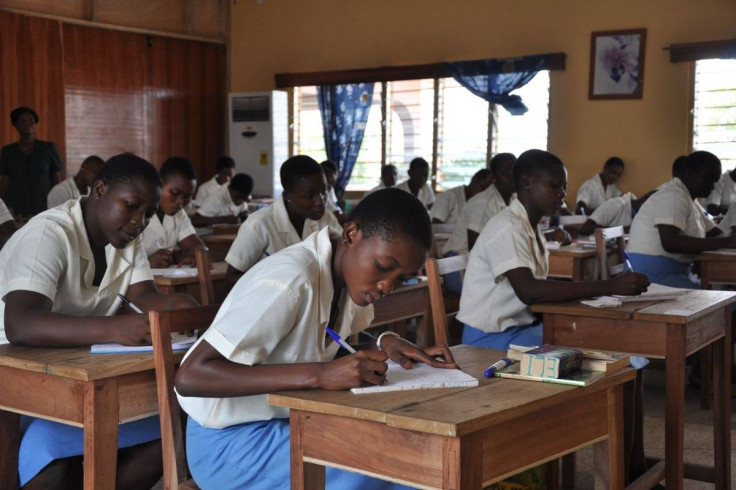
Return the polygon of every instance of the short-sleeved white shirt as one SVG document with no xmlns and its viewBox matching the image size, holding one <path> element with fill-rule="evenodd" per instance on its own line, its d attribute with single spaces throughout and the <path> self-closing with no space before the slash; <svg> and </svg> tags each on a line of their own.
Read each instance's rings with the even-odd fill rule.
<svg viewBox="0 0 736 490">
<path fill-rule="evenodd" d="M 731 233 L 731 227 L 736 226 L 736 203 L 734 203 L 729 206 L 729 208 L 727 212 L 721 221 L 718 226 L 725 234 L 730 235 Z"/>
<path fill-rule="evenodd" d="M 217 174 L 214 177 L 207 181 L 202 184 L 199 188 L 196 194 L 196 200 L 197 204 L 201 206 L 207 199 L 210 196 L 214 193 L 219 189 L 223 187 L 227 187 L 228 183 L 220 184 L 217 181 Z"/>
<path fill-rule="evenodd" d="M 328 324 L 334 289 L 331 268 L 332 249 L 328 229 L 323 229 L 298 244 L 288 248 L 260 262 L 241 278 L 227 297 L 211 326 L 187 355 L 191 353 L 201 341 L 206 341 L 224 357 L 233 362 L 244 365 L 325 362 L 332 360 L 339 348 L 335 342 L 326 343 L 325 328 Z M 267 394 L 227 398 L 178 397 L 181 407 L 203 427 L 222 428 L 246 422 L 288 417 L 288 409 L 270 406 L 266 400 Z M 343 339 L 368 327 L 373 318 L 373 306 L 358 307 L 343 290 L 339 301 L 340 307 L 336 322 L 332 327 Z"/>
<path fill-rule="evenodd" d="M 297 243 L 301 241 L 315 232 L 327 227 L 332 238 L 336 239 L 342 234 L 342 228 L 332 212 L 325 212 L 320 220 L 305 220 L 301 235 L 297 233 L 290 220 L 282 197 L 276 199 L 272 205 L 255 212 L 240 226 L 238 233 L 225 259 L 228 264 L 242 272 L 246 272 L 258 262 L 266 257 Z"/>
<path fill-rule="evenodd" d="M 632 208 L 631 201 L 637 197 L 631 193 L 627 193 L 622 196 L 610 199 L 605 202 L 601 205 L 591 214 L 590 219 L 601 227 L 607 227 L 622 226 L 627 227 L 631 225 L 632 219 Z"/>
<path fill-rule="evenodd" d="M 460 214 L 456 227 L 444 248 L 443 253 L 444 254 L 454 251 L 460 254 L 468 252 L 467 231 L 470 230 L 480 234 L 483 229 L 489 220 L 499 212 L 506 207 L 506 203 L 494 184 L 491 184 L 488 188 L 469 199 Z"/>
<path fill-rule="evenodd" d="M 730 207 L 732 203 L 736 203 L 736 183 L 730 175 L 728 171 L 721 175 L 721 176 L 716 183 L 714 189 L 707 199 L 706 204 L 709 205 L 711 204 L 724 207 Z"/>
<path fill-rule="evenodd" d="M 465 190 L 466 186 L 462 185 L 445 191 L 437 195 L 433 206 L 430 212 L 430 217 L 435 218 L 446 224 L 451 224 L 456 223 L 466 203 L 466 197 Z"/>
<path fill-rule="evenodd" d="M 95 263 L 85 228 L 81 205 L 83 199 L 70 201 L 37 215 L 13 235 L 0 252 L 0 344 L 8 342 L 5 335 L 4 320 L 5 297 L 10 292 L 20 290 L 35 292 L 52 299 L 52 312 L 76 316 L 109 316 L 115 314 L 120 304 L 117 293 L 126 294 L 130 285 L 153 279 L 140 236 L 123 249 L 116 249 L 110 244 L 106 248 L 107 269 L 99 286 L 93 286 Z"/>
<path fill-rule="evenodd" d="M 12 215 L 6 205 L 2 199 L 0 199 L 0 225 L 5 223 L 9 221 L 13 221 L 14 219 Z"/>
<path fill-rule="evenodd" d="M 330 188 L 327 193 L 327 198 L 325 202 L 325 207 L 328 212 L 332 212 L 341 211 L 340 207 L 337 204 L 338 201 L 335 193 L 334 188 Z"/>
<path fill-rule="evenodd" d="M 74 177 L 70 177 L 52 188 L 47 196 L 47 207 L 52 208 L 64 203 L 69 200 L 79 198 L 81 195 L 80 191 L 75 182 Z"/>
<path fill-rule="evenodd" d="M 548 272 L 548 252 L 545 239 L 538 226 L 539 243 L 531 225 L 525 208 L 519 200 L 514 200 L 511 204 L 492 218 L 484 228 L 469 255 L 469 259 L 464 279 L 459 312 L 457 317 L 460 321 L 485 332 L 501 332 L 513 326 L 523 326 L 532 324 L 535 320 L 530 307 L 519 299 L 505 274 L 509 271 L 519 268 L 529 268 L 536 279 L 546 279 Z"/>
<path fill-rule="evenodd" d="M 424 183 L 426 184 L 421 188 L 416 196 L 425 207 L 431 206 L 435 202 L 435 197 L 434 193 L 428 183 Z M 409 181 L 407 180 L 396 185 L 395 188 L 402 190 L 413 195 L 414 195 L 409 187 Z"/>
<path fill-rule="evenodd" d="M 365 197 L 370 194 L 379 190 L 387 188 L 383 182 L 382 181 L 379 185 L 371 189 L 364 194 L 363 197 Z"/>
<path fill-rule="evenodd" d="M 208 217 L 237 216 L 244 212 L 247 212 L 248 208 L 247 201 L 240 205 L 236 205 L 231 198 L 229 190 L 229 186 L 222 186 L 211 194 L 205 201 L 201 203 L 200 207 L 197 212 L 202 216 Z"/>
<path fill-rule="evenodd" d="M 671 225 L 677 227 L 686 235 L 699 238 L 704 238 L 707 232 L 714 228 L 715 224 L 707 218 L 698 204 L 694 201 L 685 185 L 679 178 L 674 178 L 659 188 L 642 206 L 632 222 L 627 250 L 632 253 L 668 257 L 680 262 L 689 263 L 695 258 L 691 255 L 669 253 L 663 248 L 659 234 L 658 225 Z"/>
<path fill-rule="evenodd" d="M 615 184 L 608 185 L 604 188 L 603 183 L 599 174 L 597 174 L 584 182 L 580 187 L 577 194 L 576 203 L 582 201 L 589 207 L 595 209 L 609 199 L 623 195 L 621 191 Z"/>
<path fill-rule="evenodd" d="M 179 243 L 188 237 L 196 234 L 189 217 L 183 209 L 182 209 L 172 216 L 165 215 L 162 222 L 156 214 L 152 217 L 142 235 L 145 250 L 147 255 L 151 255 L 158 250 L 163 249 L 172 251 L 176 249 Z"/>
</svg>

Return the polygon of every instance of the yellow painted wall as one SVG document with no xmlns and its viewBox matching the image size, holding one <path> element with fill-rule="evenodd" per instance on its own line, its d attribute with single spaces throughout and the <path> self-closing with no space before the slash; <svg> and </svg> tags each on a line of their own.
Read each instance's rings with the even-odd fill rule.
<svg viewBox="0 0 736 490">
<path fill-rule="evenodd" d="M 620 187 L 640 194 L 669 178 L 672 159 L 688 150 L 692 65 L 688 63 L 671 64 L 664 47 L 670 44 L 736 38 L 736 0 L 314 0 L 246 0 L 240 0 L 231 7 L 231 91 L 271 90 L 274 86 L 274 74 L 427 63 L 557 52 L 567 53 L 567 70 L 552 72 L 548 149 L 562 158 L 569 170 L 570 203 L 580 183 L 598 171 L 608 155 L 619 155 L 628 163 Z M 587 97 L 591 31 L 646 27 L 647 33 L 643 98 L 639 100 L 589 101 Z"/>
</svg>

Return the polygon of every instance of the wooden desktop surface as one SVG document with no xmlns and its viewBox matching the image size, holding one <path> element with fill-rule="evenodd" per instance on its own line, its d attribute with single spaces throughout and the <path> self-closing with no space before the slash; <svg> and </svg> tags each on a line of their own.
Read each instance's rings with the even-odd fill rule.
<svg viewBox="0 0 736 490">
<path fill-rule="evenodd" d="M 235 232 L 231 234 L 215 234 L 202 237 L 201 238 L 210 251 L 210 261 L 215 262 L 224 261 L 231 246 L 237 235 Z"/>
</svg>

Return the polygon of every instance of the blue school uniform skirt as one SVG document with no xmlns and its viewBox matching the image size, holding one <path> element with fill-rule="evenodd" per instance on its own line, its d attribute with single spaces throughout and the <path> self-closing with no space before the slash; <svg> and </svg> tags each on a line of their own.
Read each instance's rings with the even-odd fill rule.
<svg viewBox="0 0 736 490">
<path fill-rule="evenodd" d="M 672 287 L 694 289 L 700 289 L 700 284 L 690 279 L 690 264 L 679 262 L 669 257 L 630 253 L 629 255 L 632 267 L 637 272 L 647 274 L 651 282 Z"/>
<path fill-rule="evenodd" d="M 189 469 L 196 483 L 204 490 L 241 489 L 258 490 L 290 489 L 290 425 L 288 419 L 276 419 L 246 423 L 220 429 L 204 428 L 189 416 L 187 426 L 186 450 Z M 409 487 L 346 471 L 327 467 L 325 474 L 325 489 L 338 490 L 358 489 L 363 490 L 381 490 L 408 489 Z"/>
<path fill-rule="evenodd" d="M 462 278 L 461 271 L 456 271 L 443 276 L 445 281 L 445 285 L 448 291 L 457 294 L 462 294 L 462 289 L 463 283 Z M 458 256 L 458 252 L 451 251 L 442 257 L 445 258 Z"/>
<path fill-rule="evenodd" d="M 502 332 L 486 332 L 466 324 L 464 326 L 462 340 L 463 344 L 504 351 L 508 350 L 510 344 L 525 346 L 538 346 L 542 345 L 543 339 L 543 324 L 539 322 L 528 326 L 516 326 L 510 327 Z"/>
<path fill-rule="evenodd" d="M 33 417 L 21 416 L 21 440 L 19 456 L 19 477 L 21 487 L 27 483 L 49 464 L 54 460 L 84 455 L 84 437 L 82 428 Z M 118 448 L 125 448 L 160 439 L 160 424 L 158 415 L 120 425 L 118 435 Z"/>
</svg>

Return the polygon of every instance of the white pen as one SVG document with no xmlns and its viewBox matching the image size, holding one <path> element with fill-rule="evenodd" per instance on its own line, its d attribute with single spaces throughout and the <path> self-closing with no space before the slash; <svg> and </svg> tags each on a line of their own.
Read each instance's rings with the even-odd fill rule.
<svg viewBox="0 0 736 490">
<path fill-rule="evenodd" d="M 118 297 L 131 309 L 136 313 L 140 314 L 144 314 L 144 312 L 127 298 L 122 294 L 118 293 Z"/>
</svg>

